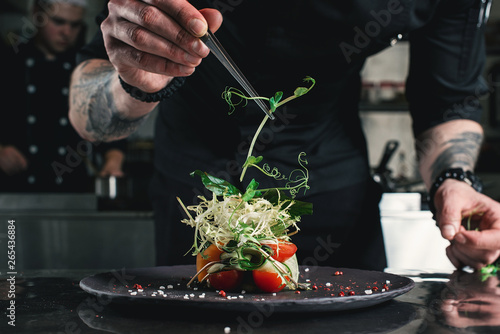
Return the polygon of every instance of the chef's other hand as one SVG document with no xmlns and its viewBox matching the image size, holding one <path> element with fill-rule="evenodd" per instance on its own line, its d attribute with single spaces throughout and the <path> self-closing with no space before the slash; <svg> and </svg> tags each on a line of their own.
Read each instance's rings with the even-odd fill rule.
<svg viewBox="0 0 500 334">
<path fill-rule="evenodd" d="M 111 149 L 105 153 L 103 166 L 99 173 L 99 177 L 109 177 L 107 176 L 123 177 L 124 173 L 122 169 L 124 158 L 124 153 L 117 149 Z"/>
<path fill-rule="evenodd" d="M 109 14 L 101 25 L 105 46 L 110 60 L 121 77 L 125 82 L 146 92 L 155 92 L 164 88 L 173 77 L 191 75 L 204 57 L 209 54 L 209 50 L 199 38 L 205 34 L 208 28 L 215 32 L 222 24 L 222 15 L 216 9 L 206 9 L 198 10 L 185 0 L 151 1 L 110 0 L 108 4 Z"/>
<path fill-rule="evenodd" d="M 28 165 L 27 159 L 25 157 L 16 147 L 8 145 L 4 146 L 0 146 L 0 169 L 4 171 L 8 176 L 12 176 L 21 172 L 27 169 Z"/>
<path fill-rule="evenodd" d="M 449 260 L 458 268 L 468 266 L 478 269 L 497 260 L 500 255 L 500 203 L 484 195 L 477 192 L 470 186 L 464 182 L 449 179 L 445 181 L 439 188 L 435 195 L 434 202 L 437 209 L 436 216 L 438 225 L 444 238 L 450 240 L 451 244 L 446 250 Z"/>
</svg>

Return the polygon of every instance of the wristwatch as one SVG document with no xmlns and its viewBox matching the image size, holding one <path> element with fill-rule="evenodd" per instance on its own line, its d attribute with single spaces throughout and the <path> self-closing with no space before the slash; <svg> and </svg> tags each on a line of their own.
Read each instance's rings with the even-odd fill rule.
<svg viewBox="0 0 500 334">
<path fill-rule="evenodd" d="M 483 188 L 483 184 L 479 177 L 469 170 L 465 171 L 461 168 L 452 168 L 444 171 L 438 176 L 432 184 L 430 188 L 428 199 L 429 207 L 431 212 L 435 215 L 436 209 L 434 203 L 434 197 L 438 188 L 439 188 L 446 179 L 453 179 L 457 180 L 462 181 L 468 184 L 474 189 L 479 192 L 482 192 Z"/>
</svg>

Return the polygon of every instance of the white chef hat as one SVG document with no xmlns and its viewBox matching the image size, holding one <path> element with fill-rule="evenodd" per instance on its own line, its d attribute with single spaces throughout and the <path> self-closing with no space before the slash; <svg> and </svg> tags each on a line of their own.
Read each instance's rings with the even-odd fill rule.
<svg viewBox="0 0 500 334">
<path fill-rule="evenodd" d="M 86 8 L 88 3 L 88 1 L 86 0 L 39 0 L 36 2 L 41 2 L 47 4 L 64 3 L 77 6 L 80 7 Z"/>
</svg>

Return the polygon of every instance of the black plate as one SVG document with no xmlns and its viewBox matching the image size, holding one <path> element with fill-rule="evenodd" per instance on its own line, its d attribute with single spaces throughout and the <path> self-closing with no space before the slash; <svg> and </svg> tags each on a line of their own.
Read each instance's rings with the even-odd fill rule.
<svg viewBox="0 0 500 334">
<path fill-rule="evenodd" d="M 215 291 L 205 288 L 190 289 L 186 287 L 186 282 L 197 272 L 193 265 L 181 266 L 158 267 L 131 269 L 102 273 L 84 278 L 80 283 L 80 287 L 87 292 L 112 302 L 142 304 L 140 303 L 185 307 L 190 307 L 249 312 L 259 308 L 273 312 L 298 312 L 335 311 L 357 309 L 372 306 L 394 298 L 411 290 L 414 286 L 413 280 L 401 276 L 375 271 L 371 271 L 343 268 L 319 267 L 300 267 L 300 283 L 309 282 L 317 287 L 317 290 L 299 291 L 282 291 L 275 294 L 255 292 L 227 292 L 226 298 L 220 295 Z M 341 271 L 344 275 L 335 275 L 335 271 Z M 136 284 L 141 286 L 143 291 L 138 291 Z M 384 283 L 388 288 L 384 292 Z M 370 293 L 375 288 L 379 290 Z M 339 296 L 342 291 L 345 295 Z M 352 291 L 353 295 L 348 294 Z"/>
</svg>

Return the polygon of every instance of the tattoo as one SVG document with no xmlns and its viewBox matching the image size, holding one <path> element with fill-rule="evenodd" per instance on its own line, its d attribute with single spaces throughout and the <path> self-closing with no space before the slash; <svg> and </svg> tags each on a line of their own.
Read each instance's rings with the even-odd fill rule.
<svg viewBox="0 0 500 334">
<path fill-rule="evenodd" d="M 84 71 L 89 62 L 82 64 L 82 72 L 81 77 L 78 83 L 72 86 L 73 93 L 72 102 L 76 111 L 87 117 L 86 131 L 91 134 L 96 141 L 108 141 L 120 137 L 124 137 L 130 135 L 143 123 L 147 116 L 143 116 L 135 119 L 127 119 L 121 115 L 116 106 L 111 89 L 111 81 L 115 73 L 113 66 L 107 63 L 103 63 L 93 69 Z"/>
<path fill-rule="evenodd" d="M 463 132 L 456 137 L 449 140 L 440 146 L 447 146 L 434 162 L 431 167 L 432 171 L 432 178 L 433 180 L 444 170 L 451 167 L 460 167 L 466 170 L 473 170 L 478 156 L 480 147 L 483 137 L 480 133 L 474 132 Z"/>
</svg>

